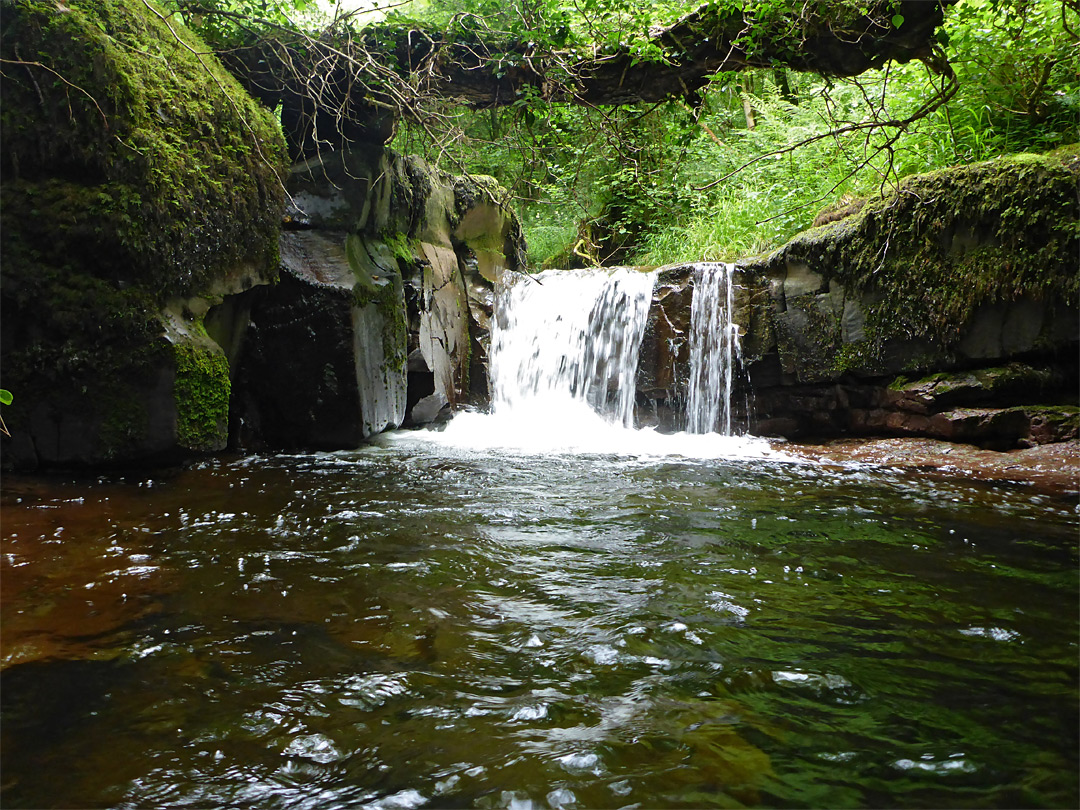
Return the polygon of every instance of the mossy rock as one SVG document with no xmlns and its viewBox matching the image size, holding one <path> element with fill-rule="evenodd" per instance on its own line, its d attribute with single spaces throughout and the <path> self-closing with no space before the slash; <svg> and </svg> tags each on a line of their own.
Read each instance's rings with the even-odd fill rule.
<svg viewBox="0 0 1080 810">
<path fill-rule="evenodd" d="M 175 16 L 144 0 L 70 0 L 66 3 L 5 0 L 0 28 L 0 55 L 6 62 L 2 77 L 0 214 L 3 237 L 2 346 L 5 387 L 15 392 L 21 409 L 5 409 L 5 418 L 17 438 L 6 463 L 119 463 L 188 448 L 216 448 L 218 413 L 177 418 L 177 401 L 190 402 L 183 391 L 170 391 L 178 368 L 167 334 L 167 303 L 209 297 L 266 281 L 277 271 L 277 239 L 283 202 L 284 141 L 270 112 L 258 106 Z M 47 430 L 53 438 L 88 432 L 70 452 L 38 440 L 42 417 L 79 428 Z M 201 403 L 228 398 L 228 376 L 217 369 L 202 382 L 222 389 L 196 397 Z M 201 332 L 200 314 L 180 331 Z"/>
<path fill-rule="evenodd" d="M 1080 177 L 1080 155 L 1074 146 L 1043 155 L 1019 155 L 906 178 L 896 192 L 870 199 L 856 214 L 802 233 L 763 262 L 765 271 L 782 274 L 787 266 L 804 266 L 843 285 L 851 293 L 873 292 L 874 301 L 865 318 L 880 348 L 889 340 L 924 340 L 940 348 L 956 344 L 980 307 L 1026 300 L 1075 309 L 1080 303 L 1080 275 L 1076 271 L 1076 258 L 1080 253 L 1080 208 L 1075 190 Z"/>
<path fill-rule="evenodd" d="M 2 108 L 5 242 L 27 240 L 44 251 L 42 259 L 48 261 L 71 239 L 79 239 L 81 270 L 142 285 L 163 296 L 191 294 L 224 269 L 242 261 L 273 260 L 282 199 L 283 138 L 270 113 L 256 104 L 180 20 L 141 0 L 72 0 L 68 5 L 16 0 L 5 3 L 0 45 L 4 60 L 40 63 L 4 69 Z M 48 245 L 28 219 L 62 230 Z"/>
<path fill-rule="evenodd" d="M 1050 368 L 1038 368 L 1016 362 L 1004 366 L 952 372 L 937 372 L 913 381 L 900 375 L 887 386 L 888 391 L 899 398 L 911 399 L 921 403 L 931 410 L 942 410 L 954 407 L 992 406 L 1005 407 L 1016 405 L 1036 404 L 1054 400 L 1069 393 L 1069 381 L 1061 371 Z"/>
<path fill-rule="evenodd" d="M 231 386 L 228 361 L 220 350 L 193 343 L 181 343 L 174 347 L 176 371 L 174 392 L 176 401 L 177 423 L 177 444 L 184 449 L 203 452 L 222 450 L 227 445 L 229 407 Z"/>
</svg>

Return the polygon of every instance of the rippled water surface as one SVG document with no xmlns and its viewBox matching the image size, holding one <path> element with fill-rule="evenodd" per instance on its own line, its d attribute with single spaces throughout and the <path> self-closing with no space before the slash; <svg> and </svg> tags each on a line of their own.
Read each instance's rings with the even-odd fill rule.
<svg viewBox="0 0 1080 810">
<path fill-rule="evenodd" d="M 1077 503 L 1024 488 L 920 477 L 882 469 L 841 469 L 780 461 L 471 453 L 400 435 L 358 452 L 216 461 L 158 478 L 61 483 L 8 478 L 3 502 L 3 807 L 419 808 L 424 807 L 1077 807 Z"/>
</svg>

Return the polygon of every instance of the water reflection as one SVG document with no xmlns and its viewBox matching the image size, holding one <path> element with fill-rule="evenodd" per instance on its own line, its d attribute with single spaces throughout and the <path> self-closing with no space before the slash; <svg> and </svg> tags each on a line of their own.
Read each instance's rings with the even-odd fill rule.
<svg viewBox="0 0 1080 810">
<path fill-rule="evenodd" d="M 5 481 L 3 571 L 3 806 L 480 807 L 979 805 L 1076 805 L 1076 518 L 1065 503 L 1033 500 L 1017 489 L 861 468 L 838 469 L 766 459 L 719 462 L 617 457 L 492 455 L 451 450 L 413 438 L 355 452 L 213 462 L 153 480 L 43 485 Z"/>
</svg>

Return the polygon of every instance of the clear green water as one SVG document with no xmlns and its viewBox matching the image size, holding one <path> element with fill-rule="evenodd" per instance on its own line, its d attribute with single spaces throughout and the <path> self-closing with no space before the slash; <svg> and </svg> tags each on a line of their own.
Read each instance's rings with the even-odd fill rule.
<svg viewBox="0 0 1080 810">
<path fill-rule="evenodd" d="M 392 441 L 360 452 L 218 461 L 163 477 L 62 484 L 7 478 L 3 508 L 3 807 L 411 808 L 416 807 L 1074 807 L 1078 806 L 1078 602 L 1076 501 L 1022 488 L 918 477 L 882 469 L 841 469 L 763 461 L 632 461 L 606 457 L 475 455 Z"/>
</svg>

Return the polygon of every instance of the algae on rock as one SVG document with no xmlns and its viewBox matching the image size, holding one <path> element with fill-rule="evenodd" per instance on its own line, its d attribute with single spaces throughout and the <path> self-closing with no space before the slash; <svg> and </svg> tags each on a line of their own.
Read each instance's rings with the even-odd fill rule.
<svg viewBox="0 0 1080 810">
<path fill-rule="evenodd" d="M 180 344 L 175 347 L 176 367 L 175 393 L 177 414 L 177 443 L 182 448 L 199 451 L 223 449 L 228 437 L 228 422 L 230 391 L 229 364 L 224 355 L 205 347 L 188 344 Z"/>
<path fill-rule="evenodd" d="M 3 236 L 2 347 L 6 386 L 20 393 L 18 406 L 8 410 L 13 436 L 8 460 L 25 465 L 131 461 L 192 449 L 221 449 L 221 400 L 228 400 L 228 374 L 220 373 L 224 357 L 209 361 L 216 369 L 193 387 L 185 382 L 187 360 L 207 353 L 201 321 L 209 300 L 262 283 L 276 272 L 284 141 L 270 113 L 257 105 L 178 19 L 143 0 L 72 0 L 66 4 L 5 0 L 0 28 L 0 53 L 4 59 L 0 204 Z"/>
<path fill-rule="evenodd" d="M 1046 417 L 1046 408 L 1076 405 L 1080 340 L 1080 202 L 1077 198 L 1080 150 L 1071 146 L 1043 155 L 1018 155 L 907 178 L 898 189 L 851 208 L 847 215 L 802 233 L 769 255 L 737 262 L 734 317 L 742 333 L 742 356 L 754 397 L 753 415 L 744 426 L 767 435 L 797 436 L 866 433 L 933 436 L 993 443 L 1055 441 L 1077 432 L 1075 411 Z M 643 347 L 638 389 L 656 412 L 678 404 L 678 380 L 685 379 L 692 265 L 663 268 Z M 935 404 L 918 413 L 913 395 L 898 396 L 889 386 L 898 376 L 917 378 L 947 372 L 950 382 L 936 386 Z"/>
</svg>

